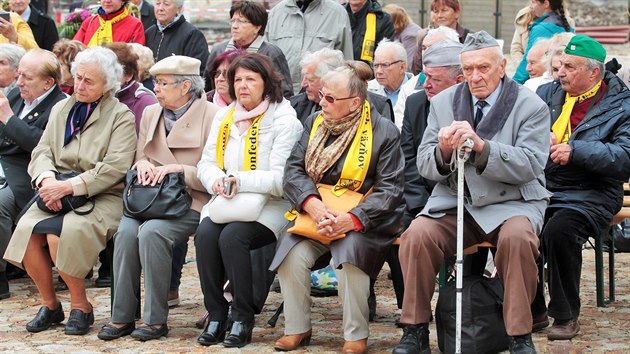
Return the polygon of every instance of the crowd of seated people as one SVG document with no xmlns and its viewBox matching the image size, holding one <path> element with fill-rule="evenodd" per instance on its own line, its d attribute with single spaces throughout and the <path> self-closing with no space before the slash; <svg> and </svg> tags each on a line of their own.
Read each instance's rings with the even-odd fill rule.
<svg viewBox="0 0 630 354">
<path fill-rule="evenodd" d="M 457 188 L 454 152 L 466 141 L 473 141 L 466 169 L 464 246 L 486 241 L 495 245 L 494 263 L 505 288 L 503 314 L 511 353 L 537 353 L 531 334 L 549 326 L 548 340 L 568 340 L 580 334 L 582 244 L 605 228 L 622 205 L 623 183 L 630 178 L 630 92 L 626 82 L 608 70 L 606 49 L 592 37 L 574 34 L 562 0 L 531 1 L 528 28 L 518 28 L 514 40 L 521 44 L 520 66 L 514 79 L 507 74 L 507 61 L 497 40 L 485 31 L 472 32 L 458 23 L 462 9 L 458 0 L 431 0 L 431 25 L 424 30 L 409 20 L 404 8 L 393 5 L 383 10 L 377 0 L 349 0 L 345 7 L 332 0 L 307 1 L 283 0 L 270 12 L 257 0 L 234 2 L 230 10 L 230 38 L 209 49 L 201 31 L 183 17 L 183 0 L 132 1 L 139 13 L 132 13 L 127 0 L 103 0 L 72 39 L 59 39 L 46 14 L 29 1 L 10 1 L 10 20 L 0 17 L 0 162 L 5 183 L 0 192 L 0 300 L 11 297 L 9 267 L 28 275 L 37 288 L 40 308 L 25 330 L 38 333 L 65 321 L 65 335 L 88 334 L 95 320 L 85 281 L 100 262 L 96 286 L 112 287 L 111 317 L 96 335 L 103 341 L 128 336 L 145 342 L 169 335 L 168 310 L 179 303 L 179 286 L 190 238 L 194 237 L 197 268 L 205 313 L 197 341 L 201 346 L 247 347 L 270 284 L 268 275 L 276 271 L 284 303 L 284 335 L 269 345 L 280 351 L 295 350 L 319 335 L 311 326 L 310 272 L 321 265 L 332 265 L 343 310 L 343 354 L 368 351 L 369 323 L 375 312 L 374 282 L 385 261 L 389 262 L 401 316 L 402 337 L 392 353 L 430 353 L 429 326 L 436 275 L 445 259 L 455 254 Z M 140 186 L 162 185 L 170 175 L 181 175 L 190 204 L 177 218 L 123 214 L 125 175 L 134 170 Z M 54 285 L 54 268 L 71 295 L 67 317 Z M 547 303 L 538 279 L 543 255 L 549 275 Z M 141 279 L 145 279 L 142 326 L 135 323 Z M 333 200 L 352 200 L 341 212 Z M 332 22 L 321 14 L 344 17 Z"/>
</svg>

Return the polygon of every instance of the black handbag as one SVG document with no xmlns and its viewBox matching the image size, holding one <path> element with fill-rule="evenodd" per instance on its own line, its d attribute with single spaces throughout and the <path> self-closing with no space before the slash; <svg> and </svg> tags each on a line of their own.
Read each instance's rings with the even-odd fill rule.
<svg viewBox="0 0 630 354">
<path fill-rule="evenodd" d="M 149 185 L 142 185 L 138 183 L 137 174 L 137 170 L 133 169 L 128 171 L 126 177 L 126 183 L 123 196 L 124 216 L 142 220 L 155 219 L 171 219 L 183 216 L 190 208 L 192 201 L 191 197 L 186 190 L 185 178 L 183 173 L 170 173 L 165 176 L 162 182 L 153 186 Z"/>
<path fill-rule="evenodd" d="M 39 193 L 35 194 L 34 198 L 37 205 L 40 210 L 53 214 L 64 214 L 72 211 L 78 215 L 86 215 L 92 212 L 95 206 L 95 202 L 93 198 L 90 198 L 84 195 L 78 196 L 70 195 L 64 196 L 61 200 L 62 208 L 58 211 L 54 211 L 48 208 L 45 203 L 40 197 Z M 69 172 L 67 173 L 56 174 L 56 179 L 62 181 L 67 180 L 80 174 L 79 172 Z M 77 209 L 89 202 L 91 202 L 91 207 L 88 209 L 79 211 Z"/>
<path fill-rule="evenodd" d="M 461 350 L 463 354 L 497 353 L 508 349 L 509 339 L 505 328 L 502 311 L 503 305 L 503 286 L 500 278 L 488 278 L 481 276 L 472 275 L 463 277 L 462 296 L 462 311 Z M 445 353 L 453 353 L 455 348 L 456 312 L 456 281 L 450 281 L 440 290 L 436 310 L 436 324 L 439 350 Z"/>
</svg>

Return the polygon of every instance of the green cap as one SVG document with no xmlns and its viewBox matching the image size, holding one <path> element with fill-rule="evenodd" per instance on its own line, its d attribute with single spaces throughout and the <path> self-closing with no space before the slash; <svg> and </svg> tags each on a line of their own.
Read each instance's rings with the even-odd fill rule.
<svg viewBox="0 0 630 354">
<path fill-rule="evenodd" d="M 580 56 L 597 60 L 604 63 L 606 56 L 606 51 L 604 47 L 598 42 L 592 38 L 586 35 L 580 34 L 572 37 L 565 49 L 564 52 L 571 55 Z"/>
</svg>

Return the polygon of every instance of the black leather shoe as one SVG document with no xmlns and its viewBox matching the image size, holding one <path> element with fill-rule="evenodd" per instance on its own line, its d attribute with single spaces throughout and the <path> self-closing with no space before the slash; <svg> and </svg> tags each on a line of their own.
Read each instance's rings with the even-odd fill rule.
<svg viewBox="0 0 630 354">
<path fill-rule="evenodd" d="M 543 313 L 533 316 L 533 321 L 532 332 L 537 332 L 542 330 L 548 327 L 549 325 L 549 318 L 547 312 L 543 312 Z"/>
<path fill-rule="evenodd" d="M 532 340 L 531 334 L 525 334 L 527 335 L 516 336 L 510 337 L 509 350 L 510 354 L 536 354 L 535 346 Z"/>
<path fill-rule="evenodd" d="M 0 272 L 0 300 L 5 299 L 10 297 L 9 285 L 7 277 L 5 272 Z"/>
<path fill-rule="evenodd" d="M 62 322 L 65 318 L 63 310 L 61 303 L 59 303 L 56 309 L 52 310 L 45 306 L 42 306 L 33 320 L 30 321 L 26 326 L 27 331 L 35 333 L 43 331 L 49 328 L 52 324 L 56 324 Z"/>
<path fill-rule="evenodd" d="M 392 351 L 393 354 L 429 354 L 431 353 L 429 345 L 429 333 L 428 324 L 411 325 L 406 325 L 403 329 L 403 335 L 398 345 Z"/>
<path fill-rule="evenodd" d="M 204 346 L 208 346 L 217 344 L 223 341 L 225 338 L 227 327 L 227 323 L 224 321 L 209 321 L 205 329 L 198 338 L 197 342 Z"/>
<path fill-rule="evenodd" d="M 236 347 L 240 348 L 250 343 L 252 338 L 252 334 L 254 325 L 254 321 L 234 321 L 230 332 L 227 336 L 223 342 L 224 346 L 229 348 Z"/>
<path fill-rule="evenodd" d="M 117 339 L 130 334 L 135 330 L 135 322 L 125 324 L 123 327 L 118 328 L 110 323 L 105 324 L 100 331 L 97 336 L 99 339 L 107 341 L 108 340 L 112 340 Z"/>
<path fill-rule="evenodd" d="M 77 309 L 73 309 L 70 313 L 68 320 L 65 327 L 65 335 L 83 335 L 89 332 L 90 326 L 94 323 L 94 319 L 93 310 L 88 313 L 86 313 L 81 310 Z"/>
<path fill-rule="evenodd" d="M 159 328 L 153 325 L 145 325 L 137 328 L 131 333 L 131 337 L 143 341 L 154 340 L 167 335 L 169 331 L 167 324 L 163 324 Z"/>
</svg>

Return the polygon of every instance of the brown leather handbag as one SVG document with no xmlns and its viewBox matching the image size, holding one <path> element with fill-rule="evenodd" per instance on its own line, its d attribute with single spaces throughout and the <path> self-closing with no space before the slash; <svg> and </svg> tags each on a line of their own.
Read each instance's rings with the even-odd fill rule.
<svg viewBox="0 0 630 354">
<path fill-rule="evenodd" d="M 324 204 L 328 208 L 341 214 L 346 213 L 363 201 L 371 191 L 371 189 L 364 195 L 356 191 L 348 190 L 339 196 L 334 195 L 331 189 L 335 186 L 318 183 L 317 188 Z M 317 233 L 317 225 L 308 214 L 297 213 L 294 225 L 287 230 L 290 233 L 306 237 L 318 241 L 323 244 L 328 245 L 334 241 L 345 237 L 345 233 L 332 238 L 331 237 L 323 236 Z"/>
</svg>

